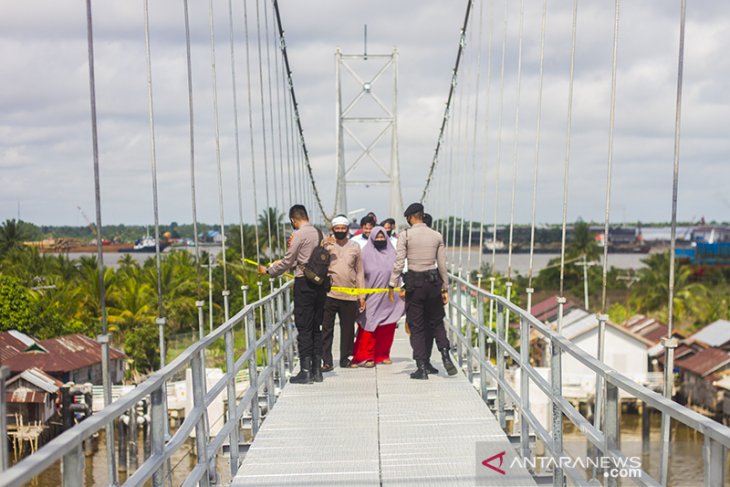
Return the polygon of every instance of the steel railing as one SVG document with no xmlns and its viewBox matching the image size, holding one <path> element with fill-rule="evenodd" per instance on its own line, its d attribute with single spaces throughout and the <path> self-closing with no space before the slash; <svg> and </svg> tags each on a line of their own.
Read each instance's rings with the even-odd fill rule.
<svg viewBox="0 0 730 487">
<path fill-rule="evenodd" d="M 154 486 L 166 485 L 166 476 L 170 476 L 169 463 L 172 455 L 181 448 L 194 429 L 197 462 L 182 485 L 208 485 L 217 478 L 215 459 L 216 453 L 228 439 L 231 476 L 236 474 L 240 461 L 239 445 L 242 419 L 247 410 L 252 411 L 251 433 L 255 435 L 261 421 L 259 409 L 259 392 L 264 389 L 269 410 L 276 400 L 276 387 L 282 388 L 287 380 L 287 368 L 291 374 L 296 333 L 292 325 L 291 280 L 260 300 L 246 306 L 238 313 L 202 339 L 189 347 L 165 367 L 151 374 L 147 380 L 99 412 L 64 432 L 34 453 L 0 474 L 0 486 L 16 486 L 25 484 L 60 460 L 63 486 L 82 486 L 84 479 L 84 442 L 103 430 L 144 399 L 150 403 L 150 437 L 149 454 L 135 471 L 130 471 L 123 485 L 139 486 L 151 479 Z M 192 377 L 192 409 L 187 412 L 185 419 L 172 436 L 164 438 L 166 416 L 164 396 L 166 389 L 166 383 L 185 368 L 190 368 Z M 205 352 L 222 338 L 225 344 L 225 374 L 214 384 L 206 384 Z M 210 423 L 207 413 L 208 406 L 225 390 L 228 404 L 225 422 L 219 432 L 211 437 Z M 248 367 L 249 387 L 241 397 L 237 399 L 235 385 L 236 373 Z M 241 353 L 234 350 L 234 331 L 245 333 L 246 347 Z M 115 484 L 116 472 L 109 472 L 109 484 Z M 261 368 L 256 362 L 259 350 L 264 363 Z"/>
<path fill-rule="evenodd" d="M 494 410 L 502 428 L 506 430 L 508 415 L 507 398 L 514 406 L 514 417 L 519 423 L 519 453 L 523 459 L 532 457 L 530 434 L 543 443 L 547 454 L 554 460 L 571 457 L 563 447 L 564 417 L 575 425 L 593 447 L 618 463 L 627 461 L 628 457 L 620 448 L 620 391 L 644 402 L 649 407 L 703 435 L 704 486 L 724 486 L 727 467 L 727 453 L 730 446 L 730 428 L 697 413 L 632 380 L 607 366 L 524 310 L 502 297 L 490 293 L 455 275 L 450 275 L 450 296 L 446 322 L 460 365 L 465 368 L 470 380 L 478 373 L 478 389 L 485 402 L 494 399 Z M 596 409 L 602 408 L 602 424 L 596 426 L 583 416 L 562 394 L 562 354 L 567 354 L 595 373 L 603 391 L 594 395 L 597 399 Z M 534 331 L 549 344 L 549 376 L 546 380 L 530 362 L 530 334 Z M 566 464 L 565 468 L 554 468 L 552 472 L 553 486 L 564 486 L 567 479 L 577 485 L 600 485 L 596 479 L 589 479 L 577 469 Z M 530 391 L 532 383 L 549 398 L 551 422 L 550 426 L 543 425 L 531 410 Z M 519 351 L 510 344 L 507 337 L 511 314 L 519 323 Z M 629 479 L 637 485 L 656 486 L 662 485 L 642 468 L 638 475 Z M 506 377 L 508 360 L 520 370 L 519 387 L 512 387 Z M 494 327 L 486 317 L 490 305 L 496 314 L 496 322 Z M 496 364 L 487 358 L 487 347 L 494 347 Z M 667 478 L 667 462 L 660 465 L 660 478 Z M 496 385 L 496 400 L 488 382 L 488 375 Z M 604 479 L 606 485 L 616 485 L 618 479 L 610 477 Z M 476 369 L 471 366 L 478 362 Z"/>
</svg>

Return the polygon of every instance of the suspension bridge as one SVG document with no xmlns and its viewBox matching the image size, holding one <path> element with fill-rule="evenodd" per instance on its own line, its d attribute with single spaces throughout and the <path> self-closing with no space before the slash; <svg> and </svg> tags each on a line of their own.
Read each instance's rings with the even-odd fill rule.
<svg viewBox="0 0 730 487">
<path fill-rule="evenodd" d="M 696 484 L 725 486 L 730 429 L 672 401 L 674 252 L 679 178 L 686 0 L 680 0 L 677 15 L 676 93 L 673 164 L 666 167 L 673 177 L 671 266 L 667 278 L 670 291 L 663 394 L 654 392 L 604 364 L 607 303 L 608 238 L 604 246 L 598 349 L 589 354 L 562 335 L 575 72 L 580 19 L 577 0 L 573 0 L 567 95 L 562 172 L 562 233 L 557 327 L 551 327 L 532 316 L 533 266 L 544 112 L 543 84 L 550 40 L 548 0 L 531 2 L 541 9 L 538 45 L 524 45 L 525 1 L 467 0 L 458 37 L 454 39 L 455 59 L 433 155 L 419 199 L 434 216 L 436 228 L 459 246 L 451 262 L 446 326 L 461 373 L 452 378 L 440 373 L 425 381 L 410 381 L 410 349 L 400 329 L 393 348 L 394 364 L 366 370 L 336 369 L 320 385 L 289 385 L 288 380 L 297 363 L 291 280 L 248 283 L 237 278 L 246 262 L 264 263 L 275 259 L 275 249 L 286 248 L 286 233 L 277 222 L 266 221 L 267 235 L 254 234 L 256 255 L 246 255 L 244 219 L 258 216 L 262 200 L 269 209 L 303 203 L 310 209 L 315 224 L 326 227 L 330 217 L 311 164 L 285 36 L 286 13 L 276 1 L 208 2 L 207 23 L 210 39 L 208 92 L 196 91 L 190 26 L 200 21 L 188 8 L 200 3 L 182 0 L 185 40 L 179 54 L 186 59 L 188 124 L 190 193 L 198 282 L 203 265 L 197 228 L 200 199 L 196 189 L 202 146 L 212 147 L 222 251 L 224 317 L 213 331 L 205 333 L 205 300 L 198 299 L 199 339 L 171 362 L 164 362 L 166 322 L 161 274 L 157 157 L 155 68 L 148 0 L 143 2 L 151 186 L 155 229 L 160 368 L 127 394 L 111 402 L 111 384 L 105 384 L 105 407 L 11 467 L 3 444 L 0 486 L 24 485 L 60 462 L 63 486 L 85 485 L 84 443 L 102 434 L 106 447 L 105 485 L 293 485 L 623 485 L 672 486 L 677 462 L 669 436 L 672 422 L 683 424 L 703 437 L 703 475 Z M 620 395 L 628 395 L 661 414 L 661 432 L 650 448 L 659 451 L 658 463 L 638 465 L 625 479 L 610 465 L 625 465 L 634 457 L 622 449 Z M 120 418 L 142 401 L 150 403 L 150 445 L 137 468 L 121 471 L 115 438 Z M 610 223 L 619 47 L 621 43 L 620 0 L 613 1 L 610 69 L 606 76 L 609 92 L 605 192 L 605 236 Z M 512 258 L 514 217 L 517 204 L 525 204 L 531 215 L 530 262 L 524 308 L 514 303 Z M 92 1 L 86 0 L 88 60 L 97 229 L 102 229 L 100 173 L 105 165 L 99 149 Z M 562 361 L 570 356 L 595 374 L 595 414 L 588 418 L 564 397 Z M 396 102 L 377 102 L 387 115 L 379 118 L 391 131 L 390 170 L 383 170 L 391 187 L 391 208 L 402 207 L 398 162 Z M 173 432 L 168 422 L 166 384 L 185 373 L 190 375 L 192 395 L 185 420 Z M 506 292 L 496 292 L 496 276 L 468 272 L 474 260 L 479 269 L 494 268 L 498 224 L 508 226 Z M 536 119 L 528 130 L 521 118 L 523 65 L 535 62 L 538 73 Z M 567 425 L 580 431 L 586 446 L 611 464 L 586 467 L 573 461 L 580 455 L 564 446 Z M 97 236 L 103 364 L 108 364 L 110 336 L 106 320 L 102 235 Z M 338 143 L 344 143 L 345 133 L 358 141 L 345 122 L 348 111 L 358 99 L 373 95 L 372 79 L 363 79 L 355 100 L 339 109 Z M 224 182 L 235 178 L 239 236 L 226 224 Z M 472 222 L 465 228 L 467 209 L 479 208 L 484 222 L 492 209 L 492 232 L 479 225 L 479 253 L 471 250 Z M 339 146 L 336 208 L 346 210 L 347 163 L 344 149 Z M 206 378 L 206 359 L 222 343 L 226 370 L 214 384 Z M 532 198 L 518 202 L 516 190 L 520 164 L 530 161 Z M 197 105 L 210 104 L 213 132 L 205 141 L 196 131 Z M 536 367 L 529 345 L 533 334 L 548 345 L 547 367 Z M 227 18 L 228 43 L 225 56 L 217 51 L 215 19 Z M 234 139 L 233 174 L 226 174 L 220 145 L 223 137 Z M 194 453 L 184 474 L 171 461 L 193 437 Z M 218 90 L 226 85 L 233 120 L 223 124 Z M 226 245 L 240 238 L 241 263 L 226 262 Z M 227 403 L 223 418 L 209 417 L 209 406 L 222 395 Z M 509 195 L 509 220 L 499 223 L 500 192 Z M 243 309 L 230 310 L 230 295 L 241 282 Z M 500 172 L 511 161 L 511 186 L 507 194 L 500 186 Z M 507 67 L 516 69 L 514 92 L 505 97 Z M 520 153 L 519 136 L 532 137 L 534 152 Z M 544 418 L 535 412 L 539 396 L 550 406 Z M 513 114 L 512 140 L 504 136 L 507 114 Z M 219 78 L 222 63 L 229 63 L 230 81 Z M 370 157 L 370 145 L 359 143 L 363 153 L 355 162 Z M 544 469 L 534 466 L 536 456 L 551 460 Z M 256 286 L 257 300 L 247 302 L 249 286 Z M 507 42 L 516 42 L 514 59 L 507 56 Z M 245 372 L 245 389 L 237 388 L 236 377 Z M 491 240 L 491 256 L 481 250 Z M 395 64 L 396 53 L 383 56 Z M 251 180 L 249 195 L 242 179 Z M 4 411 L 0 425 L 5 438 Z"/>
</svg>

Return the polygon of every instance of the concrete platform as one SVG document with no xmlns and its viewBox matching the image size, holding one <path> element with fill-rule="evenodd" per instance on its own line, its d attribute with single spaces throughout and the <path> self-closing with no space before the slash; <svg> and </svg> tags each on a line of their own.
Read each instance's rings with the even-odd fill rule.
<svg viewBox="0 0 730 487">
<path fill-rule="evenodd" d="M 401 327 L 397 331 L 392 353 L 393 364 L 367 369 L 336 369 L 326 375 L 323 383 L 310 385 L 288 384 L 271 412 L 264 422 L 233 481 L 232 486 L 469 486 L 480 485 L 523 486 L 536 485 L 527 470 L 512 463 L 516 454 L 495 418 L 463 374 L 448 378 L 443 371 L 425 381 L 411 380 L 408 374 L 414 369 L 408 338 Z M 504 473 L 482 465 L 482 461 L 502 452 L 506 452 L 488 463 Z M 433 365 L 442 370 L 440 358 L 434 355 Z"/>
</svg>

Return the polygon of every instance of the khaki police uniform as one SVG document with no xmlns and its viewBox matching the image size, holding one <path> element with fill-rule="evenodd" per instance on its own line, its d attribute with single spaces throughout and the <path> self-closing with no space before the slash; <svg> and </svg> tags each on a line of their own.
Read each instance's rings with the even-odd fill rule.
<svg viewBox="0 0 730 487">
<path fill-rule="evenodd" d="M 445 249 L 442 235 L 422 222 L 399 234 L 396 261 L 389 285 L 397 288 L 407 258 L 408 264 L 408 271 L 405 276 L 406 298 L 406 317 L 411 332 L 410 339 L 414 360 L 429 361 L 430 338 L 435 337 L 439 349 L 446 349 L 450 348 L 445 329 L 442 325 L 445 314 L 441 291 L 448 289 L 448 277 L 446 268 Z M 438 266 L 434 270 L 434 260 Z"/>
</svg>

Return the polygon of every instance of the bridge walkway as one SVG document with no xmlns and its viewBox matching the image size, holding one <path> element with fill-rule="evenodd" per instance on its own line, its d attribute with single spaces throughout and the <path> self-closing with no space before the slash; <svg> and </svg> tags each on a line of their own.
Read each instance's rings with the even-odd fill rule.
<svg viewBox="0 0 730 487">
<path fill-rule="evenodd" d="M 409 342 L 402 327 L 397 330 L 392 352 L 393 364 L 367 369 L 339 369 L 327 374 L 323 383 L 311 385 L 288 384 L 264 422 L 232 483 L 234 487 L 255 486 L 467 486 L 481 485 L 522 486 L 535 485 L 533 478 L 525 469 L 510 467 L 504 476 L 478 464 L 477 442 L 486 442 L 479 447 L 480 453 L 506 451 L 505 464 L 514 456 L 514 450 L 495 417 L 462 373 L 452 377 L 447 377 L 435 352 L 433 363 L 441 372 L 427 381 L 411 380 L 408 374 L 414 369 Z"/>
</svg>

